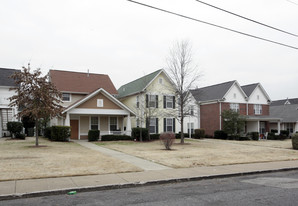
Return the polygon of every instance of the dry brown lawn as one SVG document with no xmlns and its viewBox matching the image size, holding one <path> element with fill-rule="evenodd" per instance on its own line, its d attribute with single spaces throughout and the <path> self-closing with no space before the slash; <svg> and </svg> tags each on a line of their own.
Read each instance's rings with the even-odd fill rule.
<svg viewBox="0 0 298 206">
<path fill-rule="evenodd" d="M 145 143 L 135 142 L 125 143 L 119 142 L 103 143 L 99 143 L 99 145 L 133 155 L 159 163 L 170 167 L 177 168 L 190 167 L 205 166 L 222 165 L 233 164 L 250 163 L 274 161 L 293 160 L 298 159 L 298 151 L 284 148 L 291 148 L 291 140 L 281 141 L 228 141 L 220 140 L 206 139 L 204 140 L 186 140 L 186 145 L 181 145 L 177 143 L 171 148 L 174 150 L 165 150 L 159 141 Z"/>
<path fill-rule="evenodd" d="M 0 140 L 0 181 L 33 178 L 57 177 L 83 175 L 102 174 L 136 171 L 142 171 L 141 169 L 117 159 L 112 158 L 95 151 L 90 150 L 72 142 L 51 142 L 40 137 L 40 145 L 44 145 L 46 147 L 34 147 L 35 143 L 35 139 L 30 137 L 25 140 Z"/>
</svg>

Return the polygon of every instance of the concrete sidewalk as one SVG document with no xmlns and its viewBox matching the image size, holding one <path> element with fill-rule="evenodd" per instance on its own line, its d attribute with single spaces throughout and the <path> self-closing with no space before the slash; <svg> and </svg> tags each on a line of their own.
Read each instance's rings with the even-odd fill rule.
<svg viewBox="0 0 298 206">
<path fill-rule="evenodd" d="M 105 148 L 89 142 L 80 140 L 81 141 L 74 141 L 78 144 L 85 147 L 102 153 L 120 160 L 123 161 L 127 162 L 136 166 L 146 171 L 149 170 L 155 170 L 172 169 L 169 167 L 167 167 L 163 165 L 159 164 L 140 158 L 130 155 L 120 152 L 106 148 Z"/>
<path fill-rule="evenodd" d="M 150 170 L 141 172 L 124 173 L 100 175 L 53 178 L 36 179 L 9 181 L 0 182 L 0 200 L 16 198 L 17 197 L 29 197 L 58 194 L 66 194 L 70 191 L 75 191 L 79 192 L 97 190 L 131 187 L 156 184 L 168 183 L 182 181 L 197 180 L 211 178 L 227 177 L 232 176 L 258 173 L 291 170 L 298 169 L 298 160 L 293 161 L 286 161 L 263 163 L 240 164 L 236 165 L 215 166 L 190 168 L 154 170 Z"/>
</svg>

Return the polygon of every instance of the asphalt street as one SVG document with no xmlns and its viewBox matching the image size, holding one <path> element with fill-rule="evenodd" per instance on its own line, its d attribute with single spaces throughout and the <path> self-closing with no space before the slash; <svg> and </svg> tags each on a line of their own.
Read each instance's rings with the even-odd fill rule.
<svg viewBox="0 0 298 206">
<path fill-rule="evenodd" d="M 120 205 L 206 205 L 230 205 L 228 206 L 250 205 L 254 206 L 259 205 L 284 205 L 282 206 L 298 205 L 298 170 L 294 171 L 271 173 L 225 178 L 212 179 L 159 185 L 130 188 L 80 193 L 73 195 L 64 194 L 52 196 L 18 199 L 4 201 L 0 201 L 0 205 L 6 206 L 31 205 L 44 205 L 42 206 L 52 205 L 111 205 L 115 206 Z"/>
</svg>

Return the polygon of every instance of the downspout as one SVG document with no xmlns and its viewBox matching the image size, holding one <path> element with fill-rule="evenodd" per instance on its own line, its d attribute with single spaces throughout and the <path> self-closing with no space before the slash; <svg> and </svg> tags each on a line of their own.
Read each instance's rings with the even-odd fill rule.
<svg viewBox="0 0 298 206">
<path fill-rule="evenodd" d="M 221 117 L 222 113 L 222 105 L 220 101 L 219 102 L 219 109 L 220 111 L 219 116 L 220 130 L 222 130 L 222 115 Z"/>
</svg>

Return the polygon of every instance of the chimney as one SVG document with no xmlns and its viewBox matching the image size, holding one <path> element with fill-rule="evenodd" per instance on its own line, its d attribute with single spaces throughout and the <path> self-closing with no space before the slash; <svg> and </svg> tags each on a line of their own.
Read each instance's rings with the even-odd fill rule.
<svg viewBox="0 0 298 206">
<path fill-rule="evenodd" d="M 89 68 L 87 71 L 87 77 L 89 77 Z"/>
</svg>

